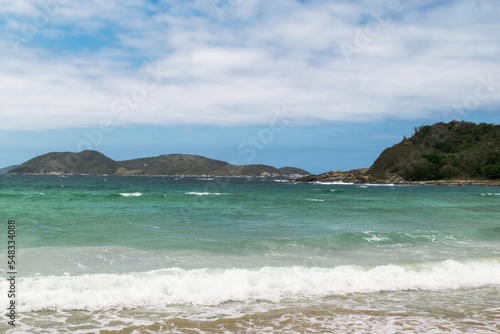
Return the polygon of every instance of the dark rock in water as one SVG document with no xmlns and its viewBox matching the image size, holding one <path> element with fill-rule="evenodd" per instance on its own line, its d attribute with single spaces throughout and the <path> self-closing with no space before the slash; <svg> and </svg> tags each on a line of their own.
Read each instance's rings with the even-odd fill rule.
<svg viewBox="0 0 500 334">
<path fill-rule="evenodd" d="M 346 171 L 336 170 L 338 171 L 332 171 L 325 173 L 317 175 L 309 175 L 296 180 L 302 182 L 335 182 L 358 183 L 366 183 L 375 181 L 366 175 L 367 168 L 362 169 L 358 169 Z"/>
</svg>

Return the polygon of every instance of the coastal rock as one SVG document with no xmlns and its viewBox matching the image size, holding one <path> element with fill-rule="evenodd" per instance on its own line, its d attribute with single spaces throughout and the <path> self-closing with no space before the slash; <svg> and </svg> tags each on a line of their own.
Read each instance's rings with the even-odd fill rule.
<svg viewBox="0 0 500 334">
<path fill-rule="evenodd" d="M 317 175 L 309 175 L 298 179 L 297 181 L 304 182 L 338 182 L 361 183 L 365 183 L 369 181 L 369 177 L 366 176 L 366 172 L 368 168 L 358 169 L 346 171 L 336 170 Z"/>
</svg>

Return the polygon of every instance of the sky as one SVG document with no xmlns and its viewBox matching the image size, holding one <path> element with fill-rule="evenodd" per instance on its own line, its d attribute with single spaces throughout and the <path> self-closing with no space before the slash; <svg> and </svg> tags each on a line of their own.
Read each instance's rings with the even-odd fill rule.
<svg viewBox="0 0 500 334">
<path fill-rule="evenodd" d="M 459 120 L 499 124 L 500 85 L 500 2 L 496 0 L 429 1 L 403 0 L 265 0 L 21 0 L 1 2 L 0 14 L 0 167 L 23 163 L 32 157 L 50 152 L 97 150 L 117 161 L 173 153 L 197 154 L 237 164 L 268 164 L 276 167 L 291 166 L 303 168 L 312 173 L 369 167 L 383 150 L 412 135 L 414 126 Z"/>
</svg>

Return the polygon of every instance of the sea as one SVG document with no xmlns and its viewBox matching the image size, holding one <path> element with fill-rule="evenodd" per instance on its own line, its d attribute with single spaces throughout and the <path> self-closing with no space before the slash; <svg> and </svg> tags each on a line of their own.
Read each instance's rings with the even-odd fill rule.
<svg viewBox="0 0 500 334">
<path fill-rule="evenodd" d="M 3 278 L 0 283 L 0 333 L 369 333 L 500 333 L 500 187 L 412 185 L 382 185 L 335 183 L 299 183 L 280 179 L 195 177 L 11 175 L 0 175 L 0 268 Z M 15 267 L 8 267 L 8 242 L 15 224 Z M 9 310 L 12 301 L 15 306 L 14 323 Z"/>
</svg>

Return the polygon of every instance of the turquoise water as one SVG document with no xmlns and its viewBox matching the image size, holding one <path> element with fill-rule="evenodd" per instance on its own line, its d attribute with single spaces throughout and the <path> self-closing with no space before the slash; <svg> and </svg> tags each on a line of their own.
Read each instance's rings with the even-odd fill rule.
<svg viewBox="0 0 500 334">
<path fill-rule="evenodd" d="M 26 176 L 0 175 L 0 204 L 4 230 L 0 248 L 7 250 L 7 220 L 16 219 L 18 263 L 18 328 L 10 328 L 5 317 L 0 329 L 23 333 L 92 333 L 104 330 L 127 333 L 185 332 L 196 327 L 203 332 L 346 332 L 369 333 L 437 331 L 494 333 L 499 331 L 500 307 L 500 187 L 383 186 L 347 184 L 300 184 L 270 179 L 81 176 Z M 7 307 L 7 293 L 1 293 L 0 306 Z"/>
</svg>

